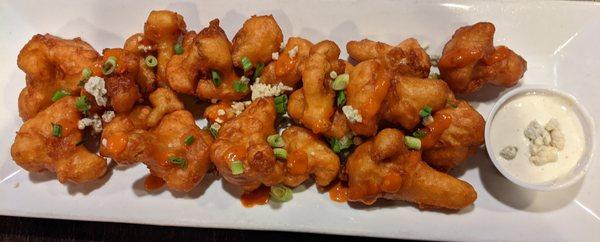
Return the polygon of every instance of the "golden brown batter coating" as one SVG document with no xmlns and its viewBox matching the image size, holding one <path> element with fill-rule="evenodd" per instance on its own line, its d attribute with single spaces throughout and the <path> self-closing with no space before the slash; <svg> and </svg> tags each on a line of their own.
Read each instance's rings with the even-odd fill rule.
<svg viewBox="0 0 600 242">
<path fill-rule="evenodd" d="M 299 37 L 292 37 L 288 39 L 284 49 L 281 52 L 277 51 L 278 55 L 278 59 L 266 65 L 260 77 L 261 83 L 272 84 L 282 83 L 287 86 L 291 87 L 295 87 L 297 83 L 302 79 L 300 67 L 304 61 L 308 58 L 311 48 L 314 45 L 309 41 Z M 292 53 L 293 57 L 289 54 Z"/>
<path fill-rule="evenodd" d="M 243 26 L 236 34 L 233 39 L 233 50 L 232 55 L 233 61 L 233 65 L 238 68 L 242 69 L 242 58 L 247 57 L 255 68 L 259 63 L 268 64 L 272 59 L 272 52 L 279 52 L 281 44 L 283 40 L 283 34 L 279 26 L 272 15 L 266 15 L 264 16 L 253 16 L 244 22 Z"/>
<path fill-rule="evenodd" d="M 174 12 L 166 10 L 160 10 L 158 11 L 151 11 L 144 25 L 144 36 L 153 43 L 157 51 L 158 66 L 157 67 L 157 74 L 159 82 L 159 86 L 163 86 L 167 84 L 167 65 L 174 53 L 174 46 L 185 33 L 186 31 L 186 24 L 184 21 L 182 16 Z"/>
</svg>

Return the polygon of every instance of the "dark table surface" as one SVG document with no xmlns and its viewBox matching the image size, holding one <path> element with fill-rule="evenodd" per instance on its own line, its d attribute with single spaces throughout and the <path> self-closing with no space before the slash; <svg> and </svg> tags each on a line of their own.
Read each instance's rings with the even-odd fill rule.
<svg viewBox="0 0 600 242">
<path fill-rule="evenodd" d="M 232 241 L 271 241 L 275 242 L 284 241 L 342 241 L 346 242 L 361 241 L 384 241 L 383 239 L 313 234 L 264 231 L 253 231 L 218 229 L 186 228 L 113 223 L 90 222 L 24 218 L 0 216 L 0 241 L 8 241 L 12 242 L 23 241 L 136 241 L 215 241 L 223 242 Z"/>
</svg>

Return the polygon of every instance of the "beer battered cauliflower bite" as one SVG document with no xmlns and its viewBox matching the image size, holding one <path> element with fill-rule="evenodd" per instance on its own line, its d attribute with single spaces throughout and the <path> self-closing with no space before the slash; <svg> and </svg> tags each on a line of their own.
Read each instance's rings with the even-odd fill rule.
<svg viewBox="0 0 600 242">
<path fill-rule="evenodd" d="M 432 59 L 416 39 L 408 38 L 395 46 L 367 39 L 347 42 L 346 48 L 351 60 L 340 60 L 341 49 L 331 40 L 309 40 L 295 35 L 284 42 L 283 32 L 272 15 L 250 16 L 230 41 L 216 18 L 198 32 L 189 30 L 182 16 L 166 9 L 150 12 L 142 32 L 131 35 L 121 48 L 105 48 L 101 55 L 80 38 L 64 39 L 50 35 L 36 35 L 23 47 L 17 59 L 18 66 L 26 74 L 26 86 L 19 96 L 19 114 L 25 122 L 18 132 L 10 152 L 18 165 L 31 172 L 50 171 L 56 173 L 60 182 L 85 183 L 102 177 L 107 171 L 107 157 L 119 165 L 145 164 L 150 174 L 147 179 L 148 190 L 165 185 L 170 190 L 188 192 L 195 188 L 213 165 L 224 181 L 249 194 L 268 188 L 272 199 L 282 202 L 292 199 L 292 189 L 311 179 L 324 190 L 332 183 L 347 187 L 349 201 L 371 205 L 380 198 L 413 202 L 424 208 L 461 209 L 473 203 L 478 195 L 470 184 L 444 173 L 467 160 L 483 143 L 484 118 L 466 101 L 457 99 L 453 93 L 473 93 L 486 83 L 508 87 L 515 85 L 526 70 L 526 61 L 506 46 L 493 47 L 494 26 L 488 22 L 459 28 L 446 45 L 439 61 L 441 80 L 431 75 Z M 83 137 L 90 137 L 90 143 L 99 142 L 99 155 L 85 147 Z M 201 128 L 197 119 L 205 119 L 207 124 Z"/>
</svg>

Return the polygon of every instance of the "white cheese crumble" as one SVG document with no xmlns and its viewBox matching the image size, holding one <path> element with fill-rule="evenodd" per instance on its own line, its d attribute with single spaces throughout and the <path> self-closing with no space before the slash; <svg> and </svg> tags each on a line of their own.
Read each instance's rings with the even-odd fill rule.
<svg viewBox="0 0 600 242">
<path fill-rule="evenodd" d="M 225 110 L 222 109 L 218 109 L 217 111 L 217 115 L 220 116 L 222 116 L 226 114 Z"/>
<path fill-rule="evenodd" d="M 223 123 L 223 120 L 219 117 L 218 116 L 215 120 L 216 123 Z"/>
<path fill-rule="evenodd" d="M 78 123 L 78 129 L 82 130 L 89 126 L 93 128 L 93 132 L 95 133 L 99 133 L 102 132 L 102 122 L 97 114 L 93 114 L 95 115 L 91 118 L 84 118 L 79 120 Z"/>
<path fill-rule="evenodd" d="M 279 56 L 279 53 L 277 52 L 273 52 L 272 55 L 272 59 L 274 60 L 278 60 Z"/>
<path fill-rule="evenodd" d="M 111 122 L 115 116 L 115 112 L 110 110 L 105 112 L 104 113 L 101 117 L 104 122 L 107 123 Z"/>
<path fill-rule="evenodd" d="M 215 123 L 211 124 L 210 128 L 215 130 L 218 131 L 219 131 L 219 130 L 221 127 L 222 126 L 218 123 Z"/>
<path fill-rule="evenodd" d="M 500 151 L 500 156 L 507 160 L 511 160 L 515 158 L 517 154 L 518 150 L 518 148 L 514 146 L 507 146 Z"/>
<path fill-rule="evenodd" d="M 251 101 L 246 101 L 244 102 L 233 102 L 231 106 L 236 116 L 241 114 L 245 109 L 245 108 L 251 104 Z"/>
<path fill-rule="evenodd" d="M 428 116 L 424 118 L 423 117 L 422 124 L 425 126 L 427 126 L 433 123 L 434 121 L 434 120 L 433 116 L 430 115 Z"/>
<path fill-rule="evenodd" d="M 254 84 L 250 86 L 251 92 L 252 90 L 251 99 L 254 100 L 264 97 L 278 96 L 282 94 L 287 91 L 291 91 L 294 89 L 281 83 L 279 83 L 275 85 L 264 84 L 259 82 L 259 80 L 256 80 Z"/>
<path fill-rule="evenodd" d="M 360 122 L 358 123 L 362 122 L 362 117 L 359 112 L 358 110 L 349 105 L 347 105 L 342 107 L 342 110 L 344 114 L 351 123 Z"/>
<path fill-rule="evenodd" d="M 536 165 L 543 165 L 552 162 L 556 162 L 558 158 L 558 151 L 564 149 L 564 136 L 559 127 L 558 121 L 555 119 L 551 119 L 544 127 L 535 120 L 531 122 L 525 130 L 524 134 L 530 141 L 530 148 L 529 146 L 530 156 L 529 160 Z"/>
<path fill-rule="evenodd" d="M 294 46 L 291 50 L 288 51 L 288 56 L 289 54 L 290 58 L 294 58 L 297 54 L 299 50 L 298 46 Z"/>
<path fill-rule="evenodd" d="M 335 79 L 338 75 L 335 71 L 331 71 L 330 74 L 329 73 L 331 79 Z"/>
<path fill-rule="evenodd" d="M 97 76 L 93 76 L 85 83 L 84 88 L 87 92 L 94 96 L 96 103 L 100 106 L 104 107 L 107 103 L 107 99 L 106 95 L 107 91 L 105 87 L 105 82 L 103 78 Z"/>
<path fill-rule="evenodd" d="M 240 82 L 243 83 L 248 84 L 250 81 L 250 79 L 248 78 L 249 77 L 243 76 L 240 78 Z"/>
</svg>

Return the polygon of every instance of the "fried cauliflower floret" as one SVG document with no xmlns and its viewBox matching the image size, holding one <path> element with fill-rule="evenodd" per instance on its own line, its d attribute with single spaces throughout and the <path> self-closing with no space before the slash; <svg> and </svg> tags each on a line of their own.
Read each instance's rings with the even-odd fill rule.
<svg viewBox="0 0 600 242">
<path fill-rule="evenodd" d="M 302 80 L 303 86 L 291 94 L 288 106 L 289 113 L 292 118 L 297 120 L 315 133 L 324 133 L 331 129 L 333 115 L 336 110 L 334 106 L 335 92 L 330 85 L 330 72 L 338 70 L 341 74 L 345 67 L 344 63 L 338 60 L 340 50 L 332 41 L 322 41 L 312 47 L 308 59 L 302 64 Z"/>
<path fill-rule="evenodd" d="M 233 65 L 238 68 L 243 69 L 242 60 L 244 57 L 248 58 L 255 68 L 259 63 L 268 64 L 272 59 L 272 52 L 278 52 L 283 39 L 283 34 L 279 26 L 272 15 L 266 15 L 264 16 L 253 16 L 244 22 L 243 26 L 236 34 L 233 39 L 233 52 L 232 50 Z"/>
<path fill-rule="evenodd" d="M 482 116 L 465 101 L 451 101 L 453 106 L 440 110 L 433 115 L 434 121 L 425 128 L 427 135 L 422 138 L 422 145 L 424 160 L 433 167 L 440 170 L 446 171 L 465 161 L 468 157 L 474 153 L 476 149 L 484 143 L 484 133 L 485 121 Z"/>
<path fill-rule="evenodd" d="M 452 90 L 457 93 L 471 93 L 477 91 L 488 82 L 495 85 L 506 87 L 510 87 L 516 85 L 526 70 L 527 63 L 522 57 L 506 47 L 502 46 L 494 49 L 493 42 L 493 36 L 495 31 L 495 27 L 492 23 L 484 22 L 480 22 L 473 25 L 459 28 L 454 34 L 449 42 L 445 45 L 442 56 L 439 62 L 439 66 L 441 78 L 446 81 Z"/>
<path fill-rule="evenodd" d="M 363 120 L 359 121 L 349 123 L 350 128 L 355 134 L 369 136 L 373 136 L 377 131 L 379 119 L 379 111 L 390 86 L 390 77 L 384 65 L 379 60 L 368 60 L 358 64 L 350 73 L 350 81 L 346 89 L 346 105 L 351 106 L 355 111 L 356 109 Z"/>
<path fill-rule="evenodd" d="M 167 114 L 175 111 L 184 109 L 184 104 L 179 99 L 175 93 L 171 90 L 166 88 L 159 88 L 148 97 L 153 107 L 147 118 L 147 127 L 154 127 L 161 120 L 163 116 Z"/>
<path fill-rule="evenodd" d="M 174 12 L 166 10 L 162 10 L 158 11 L 151 11 L 144 25 L 144 36 L 153 43 L 156 48 L 158 54 L 157 59 L 158 59 L 157 72 L 158 79 L 161 85 L 165 85 L 167 82 L 167 78 L 166 74 L 167 65 L 174 54 L 174 47 L 178 40 L 186 31 L 186 24 L 184 21 L 182 16 Z"/>
<path fill-rule="evenodd" d="M 429 74 L 431 65 L 429 56 L 416 40 L 412 38 L 410 38 L 403 41 L 394 47 L 387 44 L 366 39 L 359 41 L 352 41 L 348 42 L 346 47 L 350 57 L 360 62 L 372 59 L 382 59 L 389 71 L 394 75 L 412 76 L 426 78 Z"/>
<path fill-rule="evenodd" d="M 182 55 L 173 55 L 167 64 L 166 71 L 166 75 L 169 86 L 176 92 L 188 94 L 194 94 L 197 82 L 197 79 L 201 66 L 199 54 L 195 44 L 196 32 L 190 31 L 184 35 L 182 43 L 184 51 Z"/>
<path fill-rule="evenodd" d="M 329 147 L 326 143 L 320 140 L 318 136 L 314 134 L 309 130 L 295 125 L 284 130 L 282 135 L 285 145 L 284 147 L 287 152 L 286 170 L 285 168 L 286 175 L 283 182 L 286 186 L 296 187 L 309 178 L 310 174 L 314 175 L 317 185 L 322 186 L 327 186 L 331 181 L 337 177 L 340 167 L 340 162 L 338 157 Z"/>
<path fill-rule="evenodd" d="M 392 80 L 392 84 L 383 104 L 381 115 L 383 119 L 394 124 L 398 124 L 408 130 L 414 129 L 421 121 L 419 113 L 423 108 L 427 106 L 431 108 L 433 112 L 437 111 L 445 107 L 448 99 L 452 94 L 446 83 L 444 81 L 433 79 L 424 79 L 402 76 L 395 76 Z"/>
<path fill-rule="evenodd" d="M 303 62 L 309 57 L 310 50 L 313 45 L 310 41 L 299 37 L 290 37 L 288 40 L 284 48 L 281 52 L 277 51 L 272 53 L 278 57 L 275 61 L 268 64 L 264 69 L 260 78 L 260 82 L 268 84 L 273 84 L 282 83 L 287 86 L 294 87 L 302 77 L 300 67 Z"/>
<path fill-rule="evenodd" d="M 211 123 L 224 123 L 236 117 L 236 114 L 234 109 L 232 106 L 232 102 L 226 101 L 222 101 L 215 104 L 213 104 L 207 107 L 204 112 L 204 117 Z"/>
<path fill-rule="evenodd" d="M 125 165 L 133 164 L 139 162 L 150 159 L 151 138 L 148 132 L 146 132 L 147 127 L 146 120 L 151 112 L 151 108 L 147 106 L 136 106 L 128 113 L 120 113 L 110 122 L 104 126 L 101 138 L 100 153 L 103 157 L 108 157 L 120 164 Z"/>
<path fill-rule="evenodd" d="M 154 56 L 156 52 L 155 48 L 150 40 L 144 37 L 143 33 L 136 33 L 128 38 L 125 42 L 123 49 L 126 51 L 139 57 L 138 66 L 139 70 L 136 79 L 135 79 L 140 89 L 140 91 L 145 98 L 147 95 L 155 90 L 157 83 L 157 77 L 155 72 L 155 68 L 148 66 L 145 62 L 145 58 L 150 55 Z"/>
<path fill-rule="evenodd" d="M 199 81 L 196 91 L 197 96 L 201 99 L 206 100 L 214 99 L 231 101 L 241 99 L 247 95 L 251 90 L 248 86 L 243 90 L 236 90 L 234 87 L 234 81 L 241 81 L 241 77 L 236 74 L 232 64 L 232 57 L 231 53 L 232 47 L 224 31 L 219 26 L 219 20 L 212 20 L 209 27 L 201 31 L 196 39 L 195 45 L 199 53 L 201 68 L 205 74 Z M 219 81 L 213 81 L 213 72 L 218 75 Z"/>
<path fill-rule="evenodd" d="M 358 201 L 368 205 L 372 204 L 379 198 L 407 201 L 416 203 L 423 208 L 428 207 L 452 209 L 460 209 L 470 205 L 475 201 L 477 194 L 471 185 L 444 173 L 435 170 L 422 161 L 418 151 L 408 151 L 403 142 L 404 135 L 400 131 L 392 129 L 384 129 L 373 139 L 358 146 L 348 159 L 346 167 L 348 178 L 348 196 L 350 201 Z"/>
<path fill-rule="evenodd" d="M 211 147 L 211 159 L 217 168 L 219 172 L 228 182 L 241 187 L 246 191 L 251 191 L 256 189 L 262 184 L 269 186 L 275 185 L 279 183 L 283 180 L 285 166 L 280 162 L 276 161 L 274 153 L 271 147 L 267 142 L 267 136 L 275 133 L 274 126 L 276 114 L 273 98 L 262 98 L 255 101 L 243 111 L 240 115 L 224 124 L 219 130 L 217 138 Z M 232 173 L 231 167 L 233 162 L 241 162 L 243 165 L 243 173 L 237 175 Z"/>
<path fill-rule="evenodd" d="M 52 95 L 59 90 L 63 90 L 73 93 L 78 93 L 80 89 L 79 82 L 82 76 L 82 70 L 87 67 L 91 68 L 99 58 L 99 54 L 87 43 L 79 38 L 68 40 L 53 36 L 48 34 L 44 35 L 37 34 L 23 48 L 18 55 L 17 66 L 26 73 L 26 86 L 21 92 L 19 96 L 19 115 L 24 121 L 34 117 L 36 114 L 52 104 Z"/>
<path fill-rule="evenodd" d="M 334 138 L 341 138 L 351 133 L 347 118 L 340 110 L 336 110 L 333 116 L 333 119 L 331 123 L 330 128 L 322 133 L 324 136 Z M 304 110 L 306 103 L 303 91 L 296 91 L 292 93 L 289 99 L 287 109 L 288 115 L 294 119 L 299 120 L 303 115 Z"/>
<path fill-rule="evenodd" d="M 116 58 L 117 65 L 113 72 L 104 78 L 107 95 L 109 100 L 108 105 L 118 113 L 124 113 L 130 111 L 133 106 L 142 98 L 137 82 L 138 74 L 140 70 L 139 62 L 140 58 L 134 54 L 119 48 L 112 49 L 107 49 L 103 50 L 103 56 L 93 70 L 94 75 L 101 76 L 101 66 L 111 57 Z M 93 96 L 88 96 L 92 104 L 96 103 Z"/>
<path fill-rule="evenodd" d="M 78 129 L 77 124 L 80 118 L 80 112 L 75 108 L 75 97 L 64 97 L 36 115 L 36 116 L 26 121 L 17 133 L 15 140 L 11 148 L 11 154 L 16 163 L 28 171 L 33 172 L 41 172 L 47 170 L 56 173 L 58 180 L 62 183 L 68 182 L 77 183 L 82 183 L 92 181 L 97 179 L 104 175 L 107 169 L 107 163 L 105 159 L 87 150 L 85 147 L 77 144 L 82 140 L 82 132 Z M 55 130 L 60 128 L 60 132 Z"/>
<path fill-rule="evenodd" d="M 164 116 L 158 125 L 151 130 L 152 143 L 151 158 L 143 161 L 149 169 L 152 175 L 164 180 L 168 188 L 176 191 L 187 192 L 193 189 L 202 179 L 206 173 L 210 165 L 210 157 L 209 148 L 213 140 L 211 135 L 197 126 L 191 112 L 184 110 L 178 110 Z M 194 139 L 190 143 L 189 139 Z"/>
</svg>

